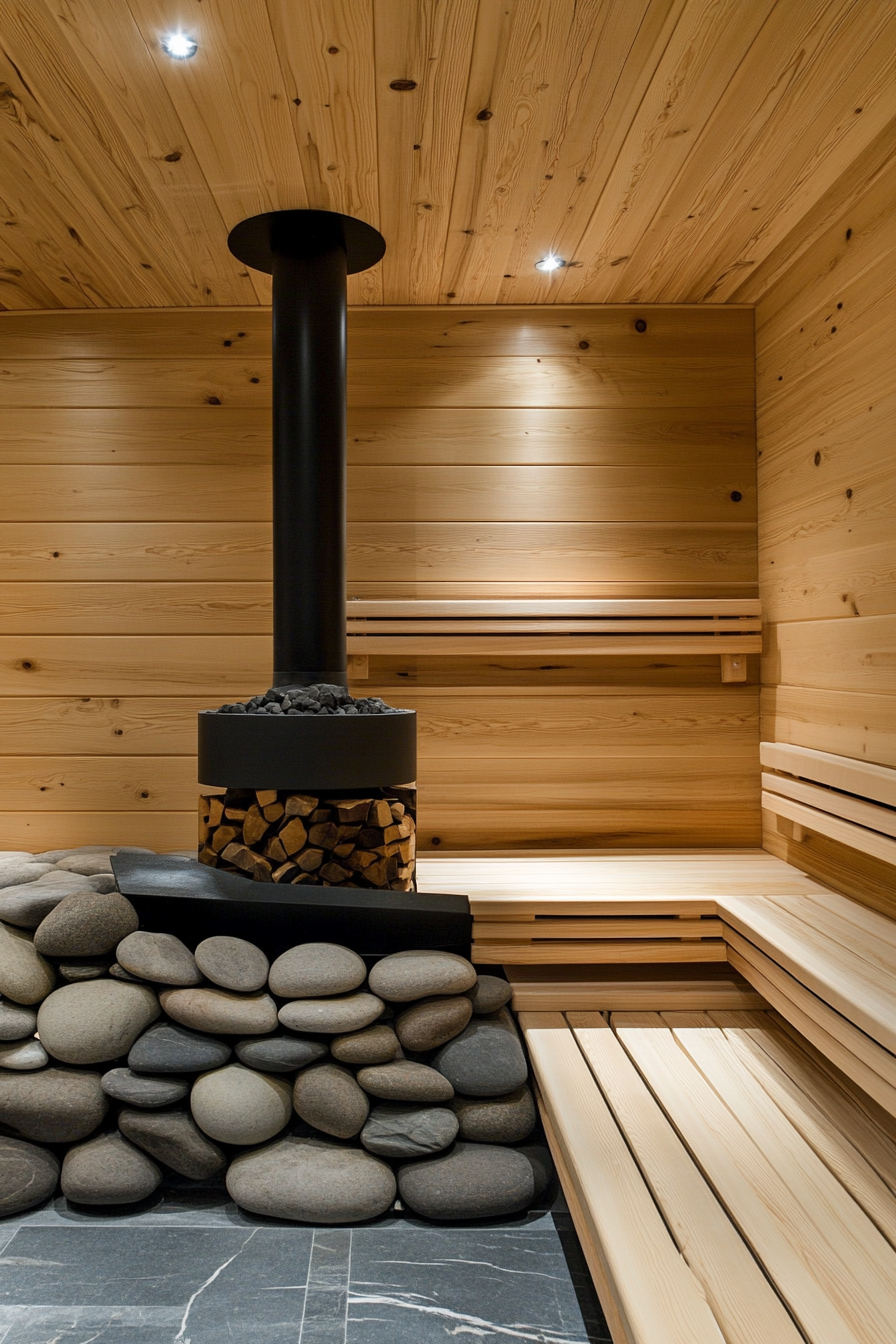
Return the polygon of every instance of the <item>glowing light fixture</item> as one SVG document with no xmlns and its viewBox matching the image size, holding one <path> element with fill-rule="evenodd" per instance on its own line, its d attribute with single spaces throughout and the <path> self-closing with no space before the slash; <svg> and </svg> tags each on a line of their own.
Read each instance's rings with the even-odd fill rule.
<svg viewBox="0 0 896 1344">
<path fill-rule="evenodd" d="M 194 56 L 198 48 L 198 42 L 193 38 L 182 32 L 178 31 L 164 36 L 161 40 L 161 45 L 168 55 L 175 59 L 188 59 Z"/>
<path fill-rule="evenodd" d="M 535 263 L 535 269 L 543 273 L 550 273 L 565 266 L 566 262 L 562 259 L 552 254 L 547 255 Z"/>
</svg>

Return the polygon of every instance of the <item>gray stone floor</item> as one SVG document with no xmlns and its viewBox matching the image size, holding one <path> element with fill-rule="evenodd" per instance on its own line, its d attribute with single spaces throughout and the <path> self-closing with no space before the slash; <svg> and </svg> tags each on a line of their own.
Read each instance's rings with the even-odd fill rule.
<svg viewBox="0 0 896 1344">
<path fill-rule="evenodd" d="M 225 1190 L 165 1190 L 138 1209 L 121 1214 L 72 1208 L 62 1198 L 0 1226 L 0 1344 L 432 1344 L 461 1339 L 549 1344 L 602 1344 L 610 1339 L 562 1199 L 514 1220 L 486 1225 L 433 1226 L 396 1214 L 362 1227 L 312 1229 L 245 1214 L 228 1200 Z"/>
</svg>

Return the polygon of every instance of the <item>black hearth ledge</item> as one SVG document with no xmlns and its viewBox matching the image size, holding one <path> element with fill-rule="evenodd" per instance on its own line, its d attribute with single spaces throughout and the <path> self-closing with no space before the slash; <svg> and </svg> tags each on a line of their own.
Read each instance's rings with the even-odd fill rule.
<svg viewBox="0 0 896 1344">
<path fill-rule="evenodd" d="M 409 784 L 416 780 L 416 711 L 402 709 L 379 715 L 241 715 L 205 711 L 198 713 L 198 777 L 203 785 L 234 788 L 290 790 L 310 793 L 329 790 L 348 790 Z"/>
<path fill-rule="evenodd" d="M 240 937 L 257 944 L 271 959 L 301 942 L 335 942 L 349 947 L 366 958 L 376 958 L 394 952 L 421 948 L 450 951 L 470 958 L 473 921 L 467 896 L 459 895 L 264 883 L 178 857 L 121 852 L 112 856 L 112 867 L 120 891 L 134 905 L 144 930 L 177 934 L 191 949 L 208 936 L 223 935 Z"/>
</svg>

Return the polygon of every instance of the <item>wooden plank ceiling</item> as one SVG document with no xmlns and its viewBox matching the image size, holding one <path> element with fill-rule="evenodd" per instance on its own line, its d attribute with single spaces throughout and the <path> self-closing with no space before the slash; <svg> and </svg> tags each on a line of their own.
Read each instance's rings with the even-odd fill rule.
<svg viewBox="0 0 896 1344">
<path fill-rule="evenodd" d="M 226 232 L 245 216 L 277 208 L 317 207 L 346 211 L 379 226 L 389 242 L 385 261 L 352 283 L 351 302 L 374 304 L 456 304 L 756 301 L 798 225 L 811 218 L 810 238 L 826 227 L 826 194 L 846 169 L 873 178 L 892 135 L 896 98 L 890 65 L 896 19 L 895 0 L 176 0 L 4 0 L 0 25 L 0 305 L 12 309 L 257 304 L 269 299 L 264 277 L 248 272 L 226 251 Z M 160 36 L 180 27 L 200 42 L 194 59 L 174 62 L 160 48 Z M 549 278 L 534 270 L 534 261 L 552 249 L 570 264 Z"/>
</svg>

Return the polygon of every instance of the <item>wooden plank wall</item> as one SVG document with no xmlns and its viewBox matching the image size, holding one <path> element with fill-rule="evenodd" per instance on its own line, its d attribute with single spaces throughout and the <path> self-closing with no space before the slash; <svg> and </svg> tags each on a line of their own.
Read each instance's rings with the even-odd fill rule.
<svg viewBox="0 0 896 1344">
<path fill-rule="evenodd" d="M 857 163 L 806 221 L 799 238 L 788 239 L 789 261 L 757 306 L 757 394 L 761 592 L 767 624 L 762 693 L 763 739 L 788 742 L 896 767 L 896 265 L 896 171 L 891 140 L 886 153 Z M 764 816 L 765 847 L 847 892 L 893 912 L 896 875 L 892 867 L 818 835 L 795 843 L 789 821 Z"/>
<path fill-rule="evenodd" d="M 1 845 L 28 848 L 103 841 L 174 847 L 194 842 L 196 710 L 267 687 L 270 661 L 269 316 L 265 311 L 194 309 L 0 314 L 1 515 L 3 586 Z M 360 597 L 756 596 L 753 313 L 751 308 L 627 307 L 355 310 L 350 321 L 349 594 Z M 720 685 L 718 657 L 374 659 L 363 689 L 420 710 L 421 839 L 424 849 L 753 844 L 758 842 L 758 667 L 747 685 Z"/>
</svg>

